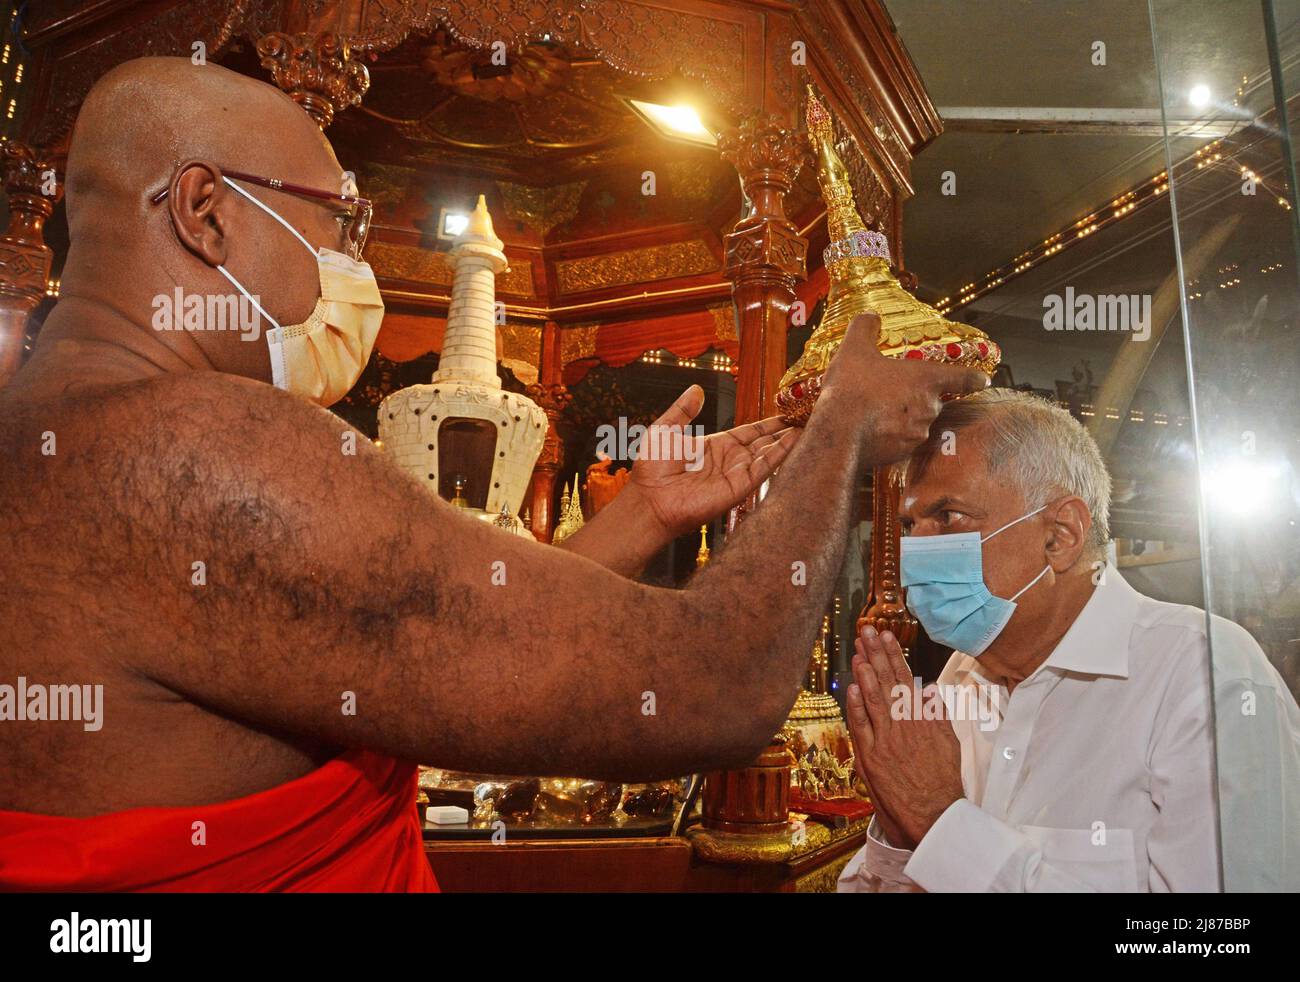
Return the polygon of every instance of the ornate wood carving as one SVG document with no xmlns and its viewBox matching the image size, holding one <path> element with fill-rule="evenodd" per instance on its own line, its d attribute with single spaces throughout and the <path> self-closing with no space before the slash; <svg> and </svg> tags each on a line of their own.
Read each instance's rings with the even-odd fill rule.
<svg viewBox="0 0 1300 982">
<path fill-rule="evenodd" d="M 206 59 L 214 59 L 236 35 L 246 34 L 252 24 L 265 23 L 273 8 L 277 12 L 281 0 L 182 0 L 173 6 L 125 24 L 114 19 L 103 26 L 92 22 L 99 14 L 93 10 L 84 15 L 89 24 L 81 28 L 79 34 L 68 38 L 60 37 L 80 12 L 67 2 L 68 11 L 45 11 L 30 24 L 26 41 L 32 50 L 43 51 L 42 90 L 32 108 L 33 123 L 29 128 L 31 144 L 49 147 L 64 147 L 85 95 L 99 78 L 116 65 L 135 58 L 149 56 L 193 56 L 195 42 L 203 42 Z"/>
<path fill-rule="evenodd" d="M 501 41 L 509 51 L 517 51 L 529 42 L 546 40 L 572 45 L 625 73 L 644 78 L 661 78 L 676 74 L 700 83 L 707 93 L 732 112 L 739 112 L 746 103 L 757 105 L 761 99 L 761 59 L 751 68 L 749 41 L 761 33 L 761 14 L 720 4 L 700 4 L 689 11 L 623 0 L 363 0 L 349 19 L 349 41 L 358 52 L 391 50 L 412 34 L 427 34 L 442 26 L 458 42 L 472 48 L 484 48 Z"/>
<path fill-rule="evenodd" d="M 635 283 L 714 272 L 718 269 L 718 260 L 705 241 L 697 239 L 651 246 L 575 259 L 556 261 L 555 268 L 558 289 L 561 295 Z"/>
<path fill-rule="evenodd" d="M 773 741 L 750 767 L 709 773 L 706 777 L 702 798 L 703 821 L 706 828 L 722 832 L 761 835 L 781 834 L 787 831 L 790 793 L 790 755 L 783 742 Z"/>
<path fill-rule="evenodd" d="M 336 113 L 359 103 L 370 85 L 369 74 L 365 65 L 355 58 L 347 40 L 329 32 L 318 34 L 272 32 L 257 40 L 257 50 L 263 67 L 271 71 L 276 84 L 302 106 L 323 131 L 329 126 Z"/>
<path fill-rule="evenodd" d="M 914 645 L 918 635 L 918 623 L 904 605 L 900 577 L 900 527 L 897 520 L 903 473 L 896 467 L 875 468 L 873 475 L 873 507 L 871 540 L 870 591 L 868 599 L 856 622 L 856 634 L 869 624 L 878 631 L 892 631 L 906 653 Z"/>
<path fill-rule="evenodd" d="M 782 126 L 776 117 L 752 113 L 737 127 L 724 133 L 719 143 L 722 156 L 736 167 L 749 208 L 725 240 L 724 276 L 732 282 L 740 340 L 740 374 L 737 387 L 736 423 L 759 419 L 773 411 L 776 386 L 785 368 L 788 315 L 795 298 L 794 285 L 805 276 L 807 243 L 784 213 L 784 200 L 809 153 L 803 136 Z"/>
</svg>

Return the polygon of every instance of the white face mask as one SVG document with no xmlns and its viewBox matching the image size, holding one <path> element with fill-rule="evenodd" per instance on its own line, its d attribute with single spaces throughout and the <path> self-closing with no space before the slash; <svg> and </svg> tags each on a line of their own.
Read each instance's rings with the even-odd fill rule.
<svg viewBox="0 0 1300 982">
<path fill-rule="evenodd" d="M 321 295 L 307 320 L 299 324 L 282 326 L 265 311 L 258 302 L 223 266 L 216 267 L 274 328 L 266 332 L 274 386 L 302 396 L 325 407 L 341 399 L 357 381 L 370 356 L 385 310 L 374 274 L 368 264 L 324 247 L 317 250 L 276 212 L 230 180 L 223 178 L 232 189 L 247 198 L 282 224 L 317 258 Z"/>
</svg>

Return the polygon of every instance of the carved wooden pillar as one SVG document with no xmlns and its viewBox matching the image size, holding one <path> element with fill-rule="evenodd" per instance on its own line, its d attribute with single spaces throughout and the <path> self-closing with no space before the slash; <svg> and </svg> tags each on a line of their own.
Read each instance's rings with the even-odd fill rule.
<svg viewBox="0 0 1300 982">
<path fill-rule="evenodd" d="M 771 416 L 779 381 L 786 369 L 786 338 L 790 309 L 796 298 L 795 284 L 806 276 L 807 242 L 785 215 L 784 201 L 808 153 L 802 135 L 783 127 L 775 116 L 754 115 L 720 137 L 720 154 L 736 167 L 750 208 L 725 239 L 724 276 L 732 281 L 740 348 L 735 417 L 736 424 Z M 733 856 L 726 837 L 737 836 L 769 841 L 772 849 L 752 854 L 749 858 L 776 860 L 788 854 L 789 755 L 779 733 L 750 767 L 707 774 L 702 799 L 709 850 L 720 858 Z M 751 504 L 752 500 L 732 510 L 729 532 Z"/>
<path fill-rule="evenodd" d="M 724 276 L 732 282 L 740 349 L 735 418 L 738 424 L 772 415 L 777 385 L 786 368 L 786 339 L 790 308 L 796 299 L 795 284 L 806 277 L 807 242 L 785 215 L 784 201 L 808 153 L 803 135 L 785 128 L 774 116 L 754 115 L 720 137 L 721 155 L 736 167 L 750 208 L 725 239 Z"/>
<path fill-rule="evenodd" d="M 9 228 L 0 238 L 0 385 L 6 384 L 20 365 L 26 324 L 29 315 L 46 293 L 53 255 L 43 239 L 43 228 L 63 190 L 62 183 L 52 165 L 42 160 L 29 146 L 10 140 L 0 147 L 0 166 L 9 207 Z"/>
<path fill-rule="evenodd" d="M 293 34 L 277 32 L 261 36 L 256 47 L 263 67 L 271 71 L 276 84 L 302 106 L 322 130 L 329 126 L 337 112 L 360 103 L 370 84 L 368 70 L 362 62 L 354 58 L 350 46 L 345 39 L 331 32 Z"/>
<path fill-rule="evenodd" d="M 902 483 L 902 470 L 896 466 L 877 467 L 873 472 L 873 505 L 869 597 L 857 620 L 856 633 L 869 624 L 878 631 L 888 630 L 895 635 L 905 652 L 910 651 L 918 636 L 918 623 L 904 605 L 900 579 L 900 527 L 897 519 Z"/>
<path fill-rule="evenodd" d="M 572 395 L 562 381 L 562 335 L 559 326 L 552 320 L 544 324 L 539 364 L 539 378 L 536 384 L 528 386 L 526 392 L 544 411 L 548 420 L 547 432 L 541 453 L 535 466 L 526 505 L 530 511 L 532 533 L 540 542 L 550 542 L 555 523 L 552 507 L 555 485 L 564 461 L 564 451 L 557 427 L 559 417 L 572 400 Z"/>
</svg>

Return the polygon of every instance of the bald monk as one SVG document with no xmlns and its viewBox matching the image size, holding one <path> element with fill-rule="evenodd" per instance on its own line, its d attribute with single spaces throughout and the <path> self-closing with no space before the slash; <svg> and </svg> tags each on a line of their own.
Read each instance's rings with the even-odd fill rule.
<svg viewBox="0 0 1300 982">
<path fill-rule="evenodd" d="M 749 763 L 790 710 L 847 540 L 853 492 L 865 468 L 902 458 L 923 439 L 945 393 L 983 387 L 978 373 L 881 358 L 872 317 L 853 325 L 828 374 L 816 413 L 801 434 L 771 419 L 708 437 L 700 470 L 678 461 L 639 461 L 625 490 L 562 549 L 525 541 L 458 513 L 360 438 L 346 454 L 348 425 L 322 407 L 352 386 L 374 343 L 376 292 L 367 266 L 357 261 L 354 206 L 229 177 L 229 171 L 331 192 L 346 182 L 327 140 L 301 109 L 277 89 L 215 66 L 152 58 L 115 68 L 87 96 L 72 139 L 65 190 L 71 242 L 60 295 L 30 360 L 0 396 L 0 624 L 0 684 L 103 686 L 97 726 L 38 712 L 0 721 L 0 889 L 432 890 L 413 807 L 416 760 L 459 770 L 641 781 Z M 684 590 L 655 589 L 631 579 L 657 549 L 748 495 L 781 464 L 780 479 L 716 560 Z M 276 342 L 231 331 L 156 330 L 156 296 L 246 294 L 257 301 Z M 659 421 L 669 427 L 690 423 L 703 399 L 693 387 Z M 316 360 L 293 338 L 312 335 Z"/>
</svg>

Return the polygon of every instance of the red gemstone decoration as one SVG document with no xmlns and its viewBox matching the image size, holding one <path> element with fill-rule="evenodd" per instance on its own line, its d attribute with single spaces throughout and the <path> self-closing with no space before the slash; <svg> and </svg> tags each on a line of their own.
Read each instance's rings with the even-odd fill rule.
<svg viewBox="0 0 1300 982">
<path fill-rule="evenodd" d="M 907 359 L 919 360 L 924 358 L 924 353 L 919 349 L 911 349 L 906 352 L 904 356 Z"/>
<path fill-rule="evenodd" d="M 948 357 L 953 360 L 957 360 L 961 357 L 962 351 L 961 346 L 957 343 L 948 343 L 945 349 Z"/>
<path fill-rule="evenodd" d="M 988 353 L 988 346 L 983 342 L 978 342 L 978 348 L 979 354 L 981 358 L 987 357 Z"/>
<path fill-rule="evenodd" d="M 802 398 L 804 393 L 802 382 L 795 382 L 791 388 L 791 395 L 797 400 Z"/>
</svg>

